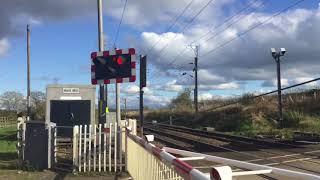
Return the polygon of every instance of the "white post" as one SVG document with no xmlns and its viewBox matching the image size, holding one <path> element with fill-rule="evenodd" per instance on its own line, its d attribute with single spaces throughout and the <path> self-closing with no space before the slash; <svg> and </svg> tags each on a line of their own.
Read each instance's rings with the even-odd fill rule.
<svg viewBox="0 0 320 180">
<path fill-rule="evenodd" d="M 82 125 L 80 125 L 79 138 L 79 172 L 81 172 L 81 157 L 82 159 L 81 154 L 82 149 L 81 151 L 82 141 Z"/>
<path fill-rule="evenodd" d="M 77 125 L 73 127 L 73 166 L 74 168 L 77 167 L 78 165 L 78 143 L 77 138 L 79 131 L 79 125 L 78 127 Z M 74 170 L 76 169 L 74 169 L 72 169 Z"/>
<path fill-rule="evenodd" d="M 128 142 L 127 131 L 125 130 L 124 134 L 125 132 L 125 171 L 128 171 Z"/>
<path fill-rule="evenodd" d="M 91 151 L 92 137 L 92 126 L 90 123 L 89 128 L 89 149 L 88 164 L 88 171 L 91 171 Z"/>
<path fill-rule="evenodd" d="M 54 134 L 54 162 L 57 163 L 57 127 L 55 127 Z"/>
<path fill-rule="evenodd" d="M 117 168 L 117 122 L 115 122 L 114 125 L 114 172 L 116 172 Z"/>
<path fill-rule="evenodd" d="M 87 125 L 84 125 L 84 155 L 83 153 L 84 159 L 84 172 L 86 172 L 86 165 L 87 157 L 86 159 L 87 153 L 86 149 L 87 147 Z"/>
<path fill-rule="evenodd" d="M 101 172 L 101 130 L 102 126 L 103 125 L 99 124 L 99 135 L 98 133 L 99 139 L 99 148 L 98 161 L 99 161 L 98 164 L 99 172 Z"/>
<path fill-rule="evenodd" d="M 97 139 L 97 135 L 96 130 L 97 126 L 98 125 L 94 124 L 94 130 L 93 128 L 94 134 L 94 154 L 93 157 L 94 155 L 93 160 L 94 171 L 96 171 L 96 151 Z"/>
<path fill-rule="evenodd" d="M 122 158 L 122 125 L 120 122 L 119 126 L 120 128 L 119 129 L 119 133 L 118 131 L 119 135 L 119 151 L 118 149 L 119 153 L 119 158 L 120 172 L 122 172 L 122 163 L 123 165 Z"/>
<path fill-rule="evenodd" d="M 104 150 L 103 155 L 104 153 L 104 172 L 106 172 L 106 141 L 107 141 L 106 137 L 107 139 L 106 134 L 108 133 L 105 132 L 107 127 L 107 125 L 105 122 L 104 126 L 105 130 L 104 128 L 104 141 L 103 139 Z"/>
<path fill-rule="evenodd" d="M 112 123 L 109 123 L 109 146 L 108 150 L 109 154 L 109 162 L 108 160 L 109 164 L 109 172 L 111 172 L 112 171 L 111 166 L 112 159 L 111 158 L 111 150 L 112 136 Z"/>
</svg>

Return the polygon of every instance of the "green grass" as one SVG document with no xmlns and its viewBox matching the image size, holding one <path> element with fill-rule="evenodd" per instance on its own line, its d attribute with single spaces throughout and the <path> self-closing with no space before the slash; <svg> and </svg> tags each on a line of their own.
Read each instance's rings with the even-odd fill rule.
<svg viewBox="0 0 320 180">
<path fill-rule="evenodd" d="M 16 147 L 17 142 L 16 127 L 14 126 L 12 127 L 0 128 L 0 169 L 16 169 L 16 162 L 17 158 Z"/>
</svg>

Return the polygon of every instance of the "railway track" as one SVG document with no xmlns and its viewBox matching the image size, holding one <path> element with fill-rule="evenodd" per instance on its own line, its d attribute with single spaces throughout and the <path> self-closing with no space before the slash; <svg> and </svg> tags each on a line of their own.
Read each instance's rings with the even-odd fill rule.
<svg viewBox="0 0 320 180">
<path fill-rule="evenodd" d="M 260 140 L 238 136 L 229 135 L 215 132 L 209 132 L 177 126 L 161 125 L 154 125 L 144 128 L 147 133 L 154 134 L 156 139 L 164 144 L 182 149 L 204 153 L 217 155 L 223 157 L 265 165 L 274 166 L 304 172 L 311 173 L 319 175 L 320 173 L 320 158 L 319 160 L 320 149 L 308 148 L 303 147 L 293 144 Z"/>
</svg>

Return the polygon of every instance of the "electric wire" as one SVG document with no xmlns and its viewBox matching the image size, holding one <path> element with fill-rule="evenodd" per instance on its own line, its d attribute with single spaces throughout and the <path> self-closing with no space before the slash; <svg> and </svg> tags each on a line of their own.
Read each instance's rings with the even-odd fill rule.
<svg viewBox="0 0 320 180">
<path fill-rule="evenodd" d="M 229 40 L 224 43 L 223 43 L 209 51 L 201 55 L 200 57 L 204 57 L 215 52 L 219 49 L 220 49 L 237 39 L 247 34 L 251 31 L 255 29 L 268 22 L 275 17 L 279 16 L 279 15 L 288 10 L 296 6 L 305 0 L 300 0 L 298 1 L 297 1 L 293 4 L 285 8 L 280 11 L 279 11 L 263 21 L 261 23 L 261 20 L 258 24 L 254 25 L 245 31 L 241 33 L 237 36 Z"/>
<path fill-rule="evenodd" d="M 114 43 L 114 47 L 116 47 L 116 45 L 118 38 L 120 30 L 121 25 L 122 23 L 126 8 L 127 4 L 127 1 L 129 0 L 125 0 L 125 1 L 122 12 L 121 18 L 118 25 L 114 41 L 113 45 Z"/>
<path fill-rule="evenodd" d="M 247 10 L 256 3 L 257 0 L 253 0 L 244 7 L 238 11 L 233 15 L 229 17 L 222 23 L 221 23 L 213 28 L 214 29 L 211 29 L 206 33 L 198 39 L 194 40 L 188 44 L 191 44 L 189 45 L 196 43 L 198 41 L 199 41 L 205 37 L 209 34 L 215 32 L 218 28 L 222 26 L 233 19 L 246 10 Z M 180 56 L 185 53 L 188 48 L 188 46 L 187 46 L 181 50 L 173 59 L 168 65 L 169 66 L 170 66 L 175 63 Z M 243 16 L 232 23 L 233 24 L 237 23 L 239 21 L 249 15 L 245 15 L 247 16 Z M 258 5 L 260 6 L 266 3 L 266 1 L 265 1 L 262 3 Z M 220 33 L 218 34 L 220 34 L 224 31 L 220 31 Z M 249 12 L 252 13 L 253 11 Z M 229 24 L 228 27 L 230 27 Z"/>
<path fill-rule="evenodd" d="M 165 30 L 165 32 L 169 32 L 175 25 L 178 21 L 189 8 L 192 4 L 194 1 L 195 0 L 191 0 L 183 10 L 176 18 L 172 24 Z M 163 38 L 164 37 L 159 37 L 159 39 L 149 48 L 145 54 L 150 54 L 150 53 L 159 42 L 160 44 L 160 42 Z"/>
<path fill-rule="evenodd" d="M 289 86 L 282 88 L 281 87 L 281 91 L 289 89 L 300 86 L 320 80 L 320 78 L 316 78 L 314 79 L 300 83 Z M 213 111 L 211 110 L 219 109 L 223 107 L 224 107 L 236 104 L 242 101 L 240 100 L 233 102 L 211 108 L 201 111 L 202 112 Z M 271 92 L 264 93 L 250 97 L 249 99 L 254 99 L 268 95 L 278 92 L 278 90 L 272 90 L 274 91 L 269 91 Z"/>
</svg>

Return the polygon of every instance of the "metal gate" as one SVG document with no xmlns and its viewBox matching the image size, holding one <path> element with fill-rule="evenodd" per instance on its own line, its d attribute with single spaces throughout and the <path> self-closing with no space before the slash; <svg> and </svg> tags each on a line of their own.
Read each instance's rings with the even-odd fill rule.
<svg viewBox="0 0 320 180">
<path fill-rule="evenodd" d="M 60 131 L 65 132 L 69 131 L 73 134 L 73 127 L 71 126 L 55 126 L 54 129 L 54 169 L 60 171 L 72 172 L 73 170 L 73 158 L 72 160 L 73 154 L 73 147 L 72 136 L 67 136 L 66 137 L 64 133 L 59 133 Z"/>
<path fill-rule="evenodd" d="M 77 171 L 82 172 L 95 171 L 102 172 L 100 171 L 109 172 L 122 172 L 125 168 L 125 130 L 126 126 L 132 127 L 134 133 L 136 130 L 136 120 L 131 120 L 125 121 L 123 120 L 119 126 L 117 123 L 109 123 L 94 125 L 84 125 L 74 126 L 73 131 L 73 166 Z"/>
</svg>

